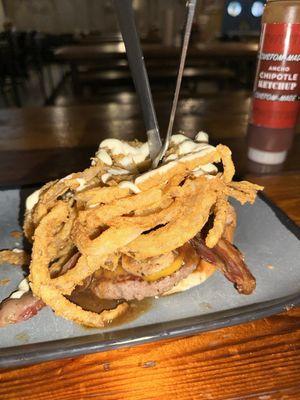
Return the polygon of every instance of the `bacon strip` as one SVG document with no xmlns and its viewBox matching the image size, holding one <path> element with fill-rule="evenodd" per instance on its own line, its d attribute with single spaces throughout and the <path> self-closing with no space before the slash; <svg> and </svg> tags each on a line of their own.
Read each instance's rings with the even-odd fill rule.
<svg viewBox="0 0 300 400">
<path fill-rule="evenodd" d="M 244 262 L 243 257 L 239 250 L 227 240 L 223 238 L 219 240 L 218 244 L 212 248 L 207 247 L 200 234 L 197 234 L 190 242 L 201 258 L 217 266 L 223 273 L 228 280 L 234 283 L 239 293 L 246 294 L 252 293 L 256 285 L 255 279 Z M 37 314 L 45 305 L 41 299 L 35 298 L 32 292 L 28 292 L 18 299 L 7 299 L 0 304 L 0 327 L 27 320 Z M 71 258 L 63 267 L 60 274 L 73 267 L 78 258 L 79 253 L 75 253 Z"/>
<path fill-rule="evenodd" d="M 45 305 L 43 301 L 33 295 L 32 291 L 29 291 L 17 299 L 13 299 L 9 298 L 4 300 L 0 305 L 0 327 L 24 321 L 32 317 L 38 313 Z M 54 264 L 52 271 L 50 266 L 50 274 L 62 274 L 73 267 L 81 254 L 76 253 L 61 267 L 59 271 L 57 271 L 57 267 Z"/>
<path fill-rule="evenodd" d="M 246 294 L 251 294 L 256 286 L 256 281 L 254 277 L 249 270 L 243 259 L 243 256 L 239 250 L 233 245 L 225 239 L 221 239 L 214 248 L 214 252 L 219 256 L 224 263 L 225 267 L 222 271 L 227 279 L 234 283 L 239 293 Z"/>
<path fill-rule="evenodd" d="M 39 310 L 43 308 L 45 305 L 43 301 L 33 296 L 32 292 L 27 292 L 22 296 L 18 299 L 13 299 L 9 298 L 3 301 L 0 306 L 0 327 L 3 327 L 9 324 L 13 324 L 19 322 L 24 321 L 32 317 L 37 314 Z"/>
<path fill-rule="evenodd" d="M 227 240 L 222 237 L 214 248 L 208 248 L 199 233 L 190 242 L 201 258 L 217 266 L 228 280 L 234 283 L 235 286 L 239 293 L 244 294 L 251 294 L 256 286 L 256 280 L 249 270 L 243 259 L 241 252 L 232 244 Z"/>
</svg>

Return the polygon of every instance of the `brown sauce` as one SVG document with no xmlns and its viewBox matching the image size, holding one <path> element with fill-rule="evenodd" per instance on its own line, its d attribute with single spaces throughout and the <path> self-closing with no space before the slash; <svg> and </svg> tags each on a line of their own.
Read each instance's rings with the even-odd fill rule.
<svg viewBox="0 0 300 400">
<path fill-rule="evenodd" d="M 129 306 L 129 309 L 122 315 L 118 318 L 112 321 L 109 325 L 109 327 L 114 327 L 119 326 L 123 324 L 131 322 L 135 320 L 143 314 L 151 309 L 153 303 L 153 299 L 151 298 L 146 298 L 140 301 L 136 300 L 134 300 L 128 302 Z"/>
<path fill-rule="evenodd" d="M 123 301 L 117 300 L 113 300 L 99 299 L 89 288 L 84 290 L 80 290 L 73 292 L 71 296 L 69 296 L 70 301 L 82 307 L 84 310 L 99 313 L 105 310 L 116 308 L 116 306 Z M 148 298 L 140 301 L 134 300 L 128 302 L 129 308 L 125 313 L 111 322 L 107 327 L 115 327 L 133 321 L 146 312 L 151 308 L 152 304 L 152 298 Z"/>
<path fill-rule="evenodd" d="M 10 236 L 17 239 L 22 237 L 23 235 L 24 234 L 20 231 L 15 231 L 17 230 L 10 232 Z"/>
</svg>

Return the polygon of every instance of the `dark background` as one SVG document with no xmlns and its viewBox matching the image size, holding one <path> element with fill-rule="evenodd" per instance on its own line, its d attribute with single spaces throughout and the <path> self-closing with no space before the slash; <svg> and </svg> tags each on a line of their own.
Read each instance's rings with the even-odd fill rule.
<svg viewBox="0 0 300 400">
<path fill-rule="evenodd" d="M 97 104 L 107 100 L 105 95 L 134 91 L 124 51 L 112 0 L 1 0 L 0 5 L 0 75 L 0 107 L 56 105 L 62 106 L 92 103 Z M 257 44 L 260 30 L 260 16 L 254 16 L 252 11 L 263 4 L 263 0 L 258 1 L 244 0 L 235 1 L 223 0 L 199 0 L 192 32 L 191 45 L 195 50 L 188 53 L 187 65 L 190 69 L 186 71 L 183 82 L 183 90 L 189 95 L 218 93 L 223 90 L 252 90 L 256 58 L 255 52 L 244 58 L 243 45 Z M 176 76 L 182 32 L 185 15 L 185 0 L 133 0 L 136 20 L 143 47 L 153 93 L 172 93 Z M 235 60 L 225 49 L 220 53 L 222 43 L 237 44 Z M 71 53 L 57 55 L 61 48 L 66 46 L 77 46 L 70 49 Z M 206 50 L 215 43 L 218 47 L 208 51 Z M 76 62 L 71 57 L 74 52 L 78 55 Z M 110 45 L 112 50 L 110 55 L 105 54 Z M 201 46 L 205 50 L 197 52 L 197 46 Z M 93 59 L 91 55 L 98 54 L 97 60 Z M 165 49 L 173 50 L 172 56 Z M 97 51 L 91 46 L 98 46 Z"/>
</svg>

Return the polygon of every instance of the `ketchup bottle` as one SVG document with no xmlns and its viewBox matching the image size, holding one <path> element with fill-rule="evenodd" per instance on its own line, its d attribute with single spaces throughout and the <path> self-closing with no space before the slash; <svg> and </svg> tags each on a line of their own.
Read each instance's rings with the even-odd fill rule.
<svg viewBox="0 0 300 400">
<path fill-rule="evenodd" d="M 256 76 L 255 80 L 251 113 L 248 128 L 248 158 L 257 163 L 273 165 L 282 163 L 285 159 L 292 142 L 299 109 L 300 65 L 300 0 L 268 0 L 262 19 L 262 27 Z"/>
</svg>

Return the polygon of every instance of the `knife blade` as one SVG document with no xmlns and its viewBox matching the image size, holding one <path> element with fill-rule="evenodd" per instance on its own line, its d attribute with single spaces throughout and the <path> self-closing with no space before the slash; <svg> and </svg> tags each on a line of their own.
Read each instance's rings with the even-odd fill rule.
<svg viewBox="0 0 300 400">
<path fill-rule="evenodd" d="M 136 28 L 131 0 L 114 0 L 116 10 L 121 32 L 125 46 L 128 60 L 134 83 L 139 99 L 142 110 L 143 118 L 146 129 L 149 146 L 150 157 L 152 161 L 156 158 L 161 149 L 162 144 L 159 132 L 159 128 L 154 107 L 150 86 L 138 35 Z"/>
<path fill-rule="evenodd" d="M 183 74 L 187 52 L 189 43 L 192 26 L 197 0 L 188 0 L 186 4 L 187 9 L 187 13 L 185 27 L 184 36 L 182 46 L 180 62 L 179 67 L 174 95 L 170 116 L 169 121 L 167 132 L 164 142 L 158 155 L 152 163 L 152 167 L 156 168 L 159 163 L 164 156 L 168 148 L 173 129 L 173 128 L 180 90 Z"/>
</svg>

